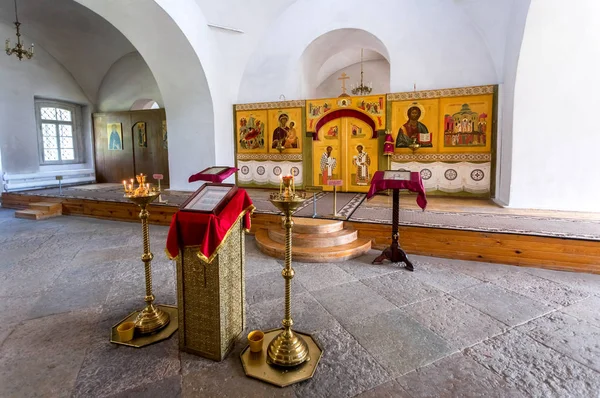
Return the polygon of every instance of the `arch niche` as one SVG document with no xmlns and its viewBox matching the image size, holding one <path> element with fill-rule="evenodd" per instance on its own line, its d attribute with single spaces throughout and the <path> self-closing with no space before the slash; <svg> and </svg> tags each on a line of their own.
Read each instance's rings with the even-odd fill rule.
<svg viewBox="0 0 600 398">
<path fill-rule="evenodd" d="M 187 181 L 189 176 L 216 163 L 213 103 L 206 74 L 195 50 L 179 27 L 167 12 L 168 4 L 162 6 L 153 0 L 145 0 L 133 2 L 100 2 L 93 0 L 75 0 L 107 20 L 127 38 L 143 57 L 155 78 L 163 98 L 167 118 L 169 135 L 169 169 L 171 189 L 180 190 L 192 190 Z M 184 4 L 179 3 L 170 7 L 192 7 L 197 11 L 197 6 L 192 0 L 183 0 Z M 153 21 L 153 29 L 148 28 L 147 21 Z"/>
</svg>

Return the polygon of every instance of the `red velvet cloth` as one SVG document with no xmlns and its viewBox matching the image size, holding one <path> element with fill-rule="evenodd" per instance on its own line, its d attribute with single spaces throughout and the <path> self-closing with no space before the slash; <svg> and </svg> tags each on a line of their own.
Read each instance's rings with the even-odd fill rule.
<svg viewBox="0 0 600 398">
<path fill-rule="evenodd" d="M 410 180 L 384 180 L 384 171 L 376 171 L 372 179 L 370 188 L 367 194 L 367 199 L 372 198 L 378 191 L 390 189 L 407 189 L 413 192 L 417 192 L 417 203 L 419 207 L 425 210 L 427 203 L 425 191 L 420 174 L 419 172 L 410 172 Z"/>
<path fill-rule="evenodd" d="M 211 174 L 205 173 L 206 169 L 189 177 L 188 182 L 190 183 L 201 180 L 202 181 L 206 181 L 216 183 L 220 183 L 237 171 L 238 169 L 234 167 L 229 167 L 228 169 L 220 173 L 216 174 Z"/>
<path fill-rule="evenodd" d="M 180 249 L 189 246 L 199 246 L 198 256 L 203 260 L 210 263 L 217 253 L 221 244 L 227 236 L 230 230 L 240 217 L 244 217 L 244 225 L 245 229 L 250 229 L 250 216 L 254 208 L 251 200 L 245 189 L 238 189 L 234 196 L 218 215 L 184 211 L 179 211 L 173 215 L 166 243 L 166 251 L 171 259 L 176 258 Z"/>
</svg>

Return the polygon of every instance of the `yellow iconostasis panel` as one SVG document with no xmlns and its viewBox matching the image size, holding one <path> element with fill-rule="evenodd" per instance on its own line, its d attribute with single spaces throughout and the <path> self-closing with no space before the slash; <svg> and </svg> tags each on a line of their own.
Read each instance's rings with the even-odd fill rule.
<svg viewBox="0 0 600 398">
<path fill-rule="evenodd" d="M 440 129 L 441 133 L 437 140 L 440 152 L 491 152 L 491 144 L 493 101 L 493 94 L 485 95 L 444 98 L 440 99 Z"/>
<path fill-rule="evenodd" d="M 330 191 L 334 188 L 327 185 L 327 181 L 333 179 L 342 179 L 341 170 L 345 157 L 341 149 L 342 119 L 334 119 L 321 127 L 317 133 L 318 139 L 313 141 L 313 186 L 322 186 L 324 190 Z"/>
<path fill-rule="evenodd" d="M 400 153 L 412 153 L 410 146 L 413 142 L 420 144 L 419 153 L 438 152 L 439 120 L 439 99 L 427 99 L 425 100 L 418 100 L 398 101 L 392 102 L 391 109 L 391 130 L 394 141 L 395 152 Z"/>
<path fill-rule="evenodd" d="M 302 108 L 287 108 L 285 109 L 278 109 L 268 110 L 268 151 L 271 153 L 302 153 L 303 128 L 302 123 Z"/>
<path fill-rule="evenodd" d="M 267 153 L 267 110 L 255 110 L 253 111 L 236 111 L 236 130 L 237 153 Z"/>
<path fill-rule="evenodd" d="M 342 121 L 345 132 L 346 139 L 342 141 L 343 147 L 343 151 L 346 155 L 344 161 L 344 179 L 343 190 L 353 192 L 368 192 L 372 176 L 378 167 L 378 140 L 372 138 L 373 132 L 371 127 L 363 121 L 355 118 L 343 118 Z"/>
</svg>

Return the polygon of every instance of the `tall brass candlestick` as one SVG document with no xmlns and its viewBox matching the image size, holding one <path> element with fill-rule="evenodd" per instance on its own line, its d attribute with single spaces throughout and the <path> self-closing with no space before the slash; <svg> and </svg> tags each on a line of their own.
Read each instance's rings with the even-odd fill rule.
<svg viewBox="0 0 600 398">
<path fill-rule="evenodd" d="M 136 329 L 140 334 L 148 334 L 159 330 L 167 325 L 170 321 L 169 314 L 163 311 L 153 304 L 155 298 L 152 292 L 152 286 L 151 263 L 153 255 L 150 251 L 148 220 L 149 213 L 146 207 L 159 196 L 160 192 L 143 189 L 148 187 L 144 185 L 145 181 L 145 176 L 141 175 L 137 177 L 140 187 L 135 191 L 131 191 L 127 192 L 126 197 L 141 208 L 139 215 L 142 224 L 143 238 L 143 248 L 144 252 L 141 257 L 145 268 L 145 284 L 146 294 L 144 299 L 146 303 L 146 307 L 140 312 L 135 321 Z"/>
<path fill-rule="evenodd" d="M 283 194 L 273 194 L 270 200 L 274 205 L 284 213 L 285 217 L 284 225 L 286 229 L 285 260 L 285 267 L 282 271 L 282 275 L 285 281 L 285 315 L 282 321 L 283 331 L 276 336 L 271 342 L 268 347 L 267 354 L 267 361 L 272 364 L 287 367 L 291 367 L 299 365 L 310 359 L 308 346 L 303 338 L 292 330 L 293 321 L 291 315 L 291 282 L 295 272 L 291 266 L 292 250 L 292 230 L 293 224 L 292 215 L 304 201 L 305 199 L 294 194 L 291 190 L 291 185 L 294 179 L 284 177 L 283 180 L 285 190 Z"/>
</svg>

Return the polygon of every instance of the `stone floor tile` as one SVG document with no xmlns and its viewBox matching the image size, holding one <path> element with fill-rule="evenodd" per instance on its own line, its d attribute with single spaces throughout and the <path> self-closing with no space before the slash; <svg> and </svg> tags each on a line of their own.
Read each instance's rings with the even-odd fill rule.
<svg viewBox="0 0 600 398">
<path fill-rule="evenodd" d="M 308 293 L 301 293 L 295 296 L 291 306 L 291 312 L 294 323 L 293 328 L 302 332 L 311 333 L 322 330 L 331 328 L 339 324 L 337 320 L 328 312 Z M 284 297 L 278 299 L 261 302 L 248 307 L 247 312 L 247 329 L 250 330 L 256 329 L 267 330 L 281 327 L 281 322 L 284 316 Z"/>
<path fill-rule="evenodd" d="M 246 278 L 246 303 L 250 305 L 279 298 L 284 297 L 285 289 L 284 280 L 281 274 L 281 271 L 261 274 Z M 305 292 L 306 290 L 302 284 L 295 278 L 292 281 L 292 296 Z"/>
<path fill-rule="evenodd" d="M 510 385 L 501 377 L 470 358 L 465 356 L 461 353 L 456 353 L 431 364 L 411 372 L 396 380 L 413 398 L 446 397 L 473 397 L 502 398 L 506 397 L 517 398 L 526 396 Z"/>
<path fill-rule="evenodd" d="M 442 291 L 418 280 L 413 273 L 407 272 L 395 272 L 372 278 L 362 280 L 363 283 L 394 304 L 399 307 L 431 298 L 440 296 L 444 293 Z"/>
<path fill-rule="evenodd" d="M 444 357 L 455 351 L 446 341 L 413 319 L 400 308 L 348 323 L 345 327 L 377 360 L 392 376 L 396 377 Z"/>
<path fill-rule="evenodd" d="M 494 284 L 541 302 L 547 303 L 557 308 L 559 306 L 567 306 L 589 297 L 589 293 L 571 288 L 565 285 L 561 284 L 533 275 L 526 273 L 513 273 L 504 276 L 493 281 Z"/>
<path fill-rule="evenodd" d="M 391 310 L 396 308 L 393 304 L 388 301 L 360 282 L 352 282 L 345 284 L 336 286 L 313 292 L 312 294 L 323 307 L 337 319 L 342 325 L 350 321 L 372 316 L 379 313 Z"/>
<path fill-rule="evenodd" d="M 27 315 L 29 318 L 33 318 L 72 311 L 90 308 L 100 307 L 105 303 L 111 284 L 109 283 L 96 283 L 98 282 L 85 283 L 81 281 L 70 283 L 55 283 L 42 292 L 39 298 L 31 308 Z"/>
<path fill-rule="evenodd" d="M 358 398 L 412 398 L 412 396 L 399 384 L 397 380 L 392 380 L 392 381 L 385 383 L 370 390 L 364 392 L 356 396 Z"/>
<path fill-rule="evenodd" d="M 304 264 L 293 266 L 296 272 L 295 276 L 308 291 L 314 291 L 350 282 L 358 281 L 357 279 L 334 264 L 318 263 L 311 264 Z"/>
<path fill-rule="evenodd" d="M 189 355 L 184 358 L 182 353 L 182 366 L 186 366 L 186 360 L 188 371 L 183 371 L 182 392 L 182 397 L 218 397 L 233 398 L 237 397 L 260 398 L 277 397 L 288 398 L 295 397 L 293 388 L 289 387 L 284 389 L 246 376 L 239 355 L 246 343 L 239 342 L 230 354 L 220 363 Z"/>
<path fill-rule="evenodd" d="M 247 278 L 262 274 L 273 272 L 278 272 L 280 273 L 283 267 L 278 262 L 275 258 L 269 258 L 265 256 L 246 256 L 245 261 L 245 274 Z"/>
<path fill-rule="evenodd" d="M 81 311 L 30 320 L 17 325 L 0 349 L 0 397 L 30 396 L 69 397 L 85 355 L 97 317 L 97 312 L 91 311 Z"/>
<path fill-rule="evenodd" d="M 313 336 L 323 349 L 323 355 L 313 378 L 293 386 L 297 397 L 352 397 L 390 380 L 390 376 L 366 350 L 342 327 L 337 326 L 331 329 L 320 331 Z"/>
<path fill-rule="evenodd" d="M 545 314 L 553 310 L 552 306 L 537 301 L 489 283 L 485 283 L 454 292 L 450 295 L 476 308 L 482 312 L 504 323 L 509 326 L 514 326 Z"/>
<path fill-rule="evenodd" d="M 523 271 L 539 277 L 547 279 L 570 287 L 577 290 L 586 292 L 600 296 L 600 275 L 580 272 L 576 272 L 558 271 L 539 268 L 527 267 L 523 267 Z"/>
<path fill-rule="evenodd" d="M 138 388 L 147 384 L 156 382 L 158 374 L 161 378 L 168 378 L 179 374 L 180 368 L 178 341 L 176 334 L 169 339 L 140 349 L 119 345 L 111 344 L 108 339 L 108 330 L 107 328 L 105 340 L 95 342 L 87 351 L 76 381 L 72 397 L 104 397 L 128 390 Z"/>
<path fill-rule="evenodd" d="M 0 299 L 0 314 L 2 314 L 2 324 L 15 324 L 30 319 L 29 314 L 31 309 L 40 298 L 40 294 L 34 294 L 30 296 L 18 297 L 5 297 Z"/>
<path fill-rule="evenodd" d="M 160 377 L 160 375 L 157 375 L 157 381 L 148 383 L 135 388 L 126 390 L 122 392 L 108 396 L 111 398 L 178 398 L 182 396 L 181 386 L 182 382 L 182 376 L 178 375 L 165 378 Z"/>
<path fill-rule="evenodd" d="M 394 272 L 398 272 L 401 271 L 406 272 L 403 266 L 392 264 L 386 261 L 384 264 L 378 265 L 372 264 L 372 261 L 381 254 L 381 251 L 375 250 L 371 250 L 359 257 L 336 264 L 341 268 L 341 269 L 355 277 L 357 279 L 361 280 L 366 278 L 370 278 Z"/>
<path fill-rule="evenodd" d="M 49 253 L 43 257 L 23 259 L 17 262 L 9 269 L 4 272 L 0 275 L 0 297 L 26 297 L 40 293 L 50 286 L 58 277 L 63 270 L 69 266 L 71 260 L 55 253 Z"/>
<path fill-rule="evenodd" d="M 596 296 L 592 296 L 575 304 L 562 308 L 560 311 L 568 314 L 577 318 L 585 321 L 597 327 L 600 327 L 600 297 Z"/>
<path fill-rule="evenodd" d="M 424 265 L 415 268 L 414 277 L 422 282 L 427 284 L 447 293 L 450 292 L 462 289 L 475 285 L 480 284 L 481 280 L 473 278 L 467 275 L 444 268 L 441 268 L 433 266 Z"/>
<path fill-rule="evenodd" d="M 450 296 L 446 295 L 410 305 L 403 308 L 407 314 L 446 340 L 456 349 L 462 349 L 482 341 L 490 337 L 501 333 L 506 329 L 506 325 L 470 306 Z"/>
<path fill-rule="evenodd" d="M 597 372 L 539 343 L 530 337 L 515 330 L 510 330 L 505 334 L 492 338 L 465 350 L 465 354 L 501 376 L 510 384 L 515 386 L 522 392 L 528 396 L 535 397 L 596 397 L 600 392 L 600 378 Z"/>
<path fill-rule="evenodd" d="M 537 341 L 599 372 L 600 372 L 600 328 L 591 325 L 586 322 L 558 311 L 534 320 L 517 328 L 521 332 L 525 333 Z"/>
</svg>

